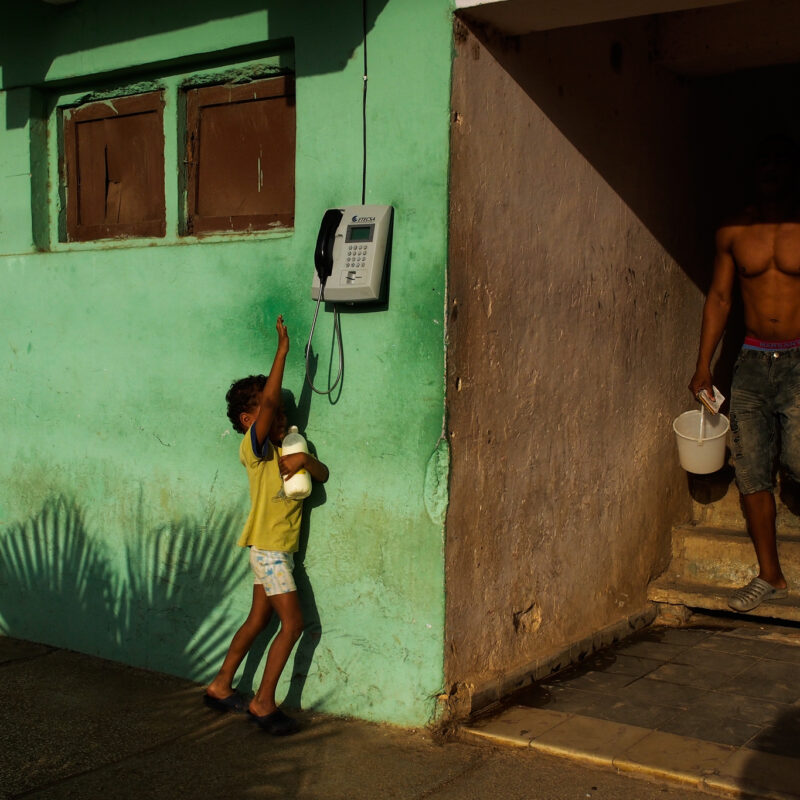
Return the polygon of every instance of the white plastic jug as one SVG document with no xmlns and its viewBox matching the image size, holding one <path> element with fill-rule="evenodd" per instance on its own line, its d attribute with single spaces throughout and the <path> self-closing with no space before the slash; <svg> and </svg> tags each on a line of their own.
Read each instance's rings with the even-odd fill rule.
<svg viewBox="0 0 800 800">
<path fill-rule="evenodd" d="M 306 469 L 301 469 L 290 478 L 284 481 L 284 495 L 291 499 L 302 499 L 310 495 L 312 489 L 311 478 Z M 288 433 L 282 441 L 282 455 L 284 456 L 300 452 L 308 453 L 306 440 L 299 432 L 297 426 L 291 426 Z"/>
<path fill-rule="evenodd" d="M 729 427 L 729 419 L 723 414 L 711 415 L 700 410 L 692 410 L 683 413 L 673 421 L 673 429 L 676 436 L 681 467 L 687 471 L 696 474 L 708 474 L 721 469 L 725 462 L 726 437 Z"/>
</svg>

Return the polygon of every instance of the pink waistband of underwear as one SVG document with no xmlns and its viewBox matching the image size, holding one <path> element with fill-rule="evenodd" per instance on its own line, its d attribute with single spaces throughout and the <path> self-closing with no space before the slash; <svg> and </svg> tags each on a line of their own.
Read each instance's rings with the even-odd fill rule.
<svg viewBox="0 0 800 800">
<path fill-rule="evenodd" d="M 800 338 L 786 341 L 767 341 L 758 339 L 754 337 L 747 336 L 744 341 L 744 347 L 751 349 L 770 351 L 795 349 L 800 347 Z"/>
</svg>

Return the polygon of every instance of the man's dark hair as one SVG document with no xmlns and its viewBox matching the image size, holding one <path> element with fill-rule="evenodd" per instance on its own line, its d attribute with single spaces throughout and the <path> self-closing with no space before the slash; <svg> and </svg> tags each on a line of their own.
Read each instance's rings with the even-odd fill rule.
<svg viewBox="0 0 800 800">
<path fill-rule="evenodd" d="M 232 383 L 226 395 L 227 409 L 227 415 L 234 429 L 243 435 L 247 430 L 242 426 L 240 415 L 254 408 L 256 404 L 256 398 L 259 392 L 263 390 L 267 380 L 267 376 L 263 375 L 252 375 Z"/>
</svg>

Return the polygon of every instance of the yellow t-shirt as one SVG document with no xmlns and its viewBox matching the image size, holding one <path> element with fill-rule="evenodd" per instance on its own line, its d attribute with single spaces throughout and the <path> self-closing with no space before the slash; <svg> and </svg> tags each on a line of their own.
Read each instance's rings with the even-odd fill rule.
<svg viewBox="0 0 800 800">
<path fill-rule="evenodd" d="M 256 439 L 254 426 L 250 427 L 242 439 L 239 453 L 241 462 L 246 468 L 249 482 L 251 505 L 250 512 L 237 545 L 244 547 L 254 546 L 260 549 L 293 553 L 297 551 L 302 511 L 302 500 L 292 500 L 284 496 L 283 485 L 277 462 L 282 452 L 267 439 L 260 450 Z"/>
</svg>

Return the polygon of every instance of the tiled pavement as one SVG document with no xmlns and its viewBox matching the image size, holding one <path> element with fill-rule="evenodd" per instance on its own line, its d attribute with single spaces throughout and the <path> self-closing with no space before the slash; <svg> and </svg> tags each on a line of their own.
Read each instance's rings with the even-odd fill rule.
<svg viewBox="0 0 800 800">
<path fill-rule="evenodd" d="M 743 791 L 761 797 L 800 797 L 800 628 L 753 623 L 745 619 L 704 617 L 685 628 L 651 628 L 622 643 L 514 695 L 503 713 L 474 723 L 469 733 L 515 744 L 680 781 L 707 790 L 740 796 Z"/>
</svg>

